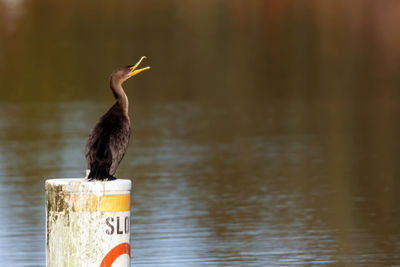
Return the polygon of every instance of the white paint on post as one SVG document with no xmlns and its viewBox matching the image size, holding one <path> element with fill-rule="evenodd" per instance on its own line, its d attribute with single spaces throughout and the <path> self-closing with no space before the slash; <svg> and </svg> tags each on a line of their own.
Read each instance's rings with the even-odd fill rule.
<svg viewBox="0 0 400 267">
<path fill-rule="evenodd" d="M 47 232 L 46 239 L 46 267 L 53 267 L 77 267 L 81 266 L 90 267 L 125 267 L 130 266 L 130 199 L 131 181 L 120 179 L 104 182 L 88 182 L 83 179 L 51 179 L 46 181 L 46 228 Z"/>
</svg>

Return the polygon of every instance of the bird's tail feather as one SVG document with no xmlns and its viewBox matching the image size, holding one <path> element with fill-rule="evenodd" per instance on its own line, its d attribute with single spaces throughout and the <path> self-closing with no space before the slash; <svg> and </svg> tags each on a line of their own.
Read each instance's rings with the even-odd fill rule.
<svg viewBox="0 0 400 267">
<path fill-rule="evenodd" d="M 109 178 L 109 167 L 105 165 L 94 165 L 96 166 L 91 166 L 90 172 L 88 176 L 88 180 L 105 180 Z"/>
</svg>

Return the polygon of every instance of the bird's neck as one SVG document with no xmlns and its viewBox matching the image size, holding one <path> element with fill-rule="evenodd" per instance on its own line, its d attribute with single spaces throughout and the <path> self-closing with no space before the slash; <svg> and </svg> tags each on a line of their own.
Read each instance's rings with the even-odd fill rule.
<svg viewBox="0 0 400 267">
<path fill-rule="evenodd" d="M 127 96 L 124 91 L 122 87 L 122 83 L 120 82 L 115 82 L 112 78 L 110 81 L 110 87 L 112 91 L 115 98 L 116 98 L 117 102 L 122 108 L 126 115 L 128 114 L 128 108 L 129 104 Z"/>
</svg>

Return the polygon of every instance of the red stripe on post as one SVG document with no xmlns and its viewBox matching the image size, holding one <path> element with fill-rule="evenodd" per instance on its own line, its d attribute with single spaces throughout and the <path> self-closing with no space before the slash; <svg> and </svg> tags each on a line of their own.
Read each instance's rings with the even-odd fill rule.
<svg viewBox="0 0 400 267">
<path fill-rule="evenodd" d="M 130 257 L 130 245 L 127 243 L 121 243 L 109 251 L 103 259 L 100 265 L 100 267 L 111 267 L 114 261 L 120 256 L 124 254 L 128 254 Z"/>
</svg>

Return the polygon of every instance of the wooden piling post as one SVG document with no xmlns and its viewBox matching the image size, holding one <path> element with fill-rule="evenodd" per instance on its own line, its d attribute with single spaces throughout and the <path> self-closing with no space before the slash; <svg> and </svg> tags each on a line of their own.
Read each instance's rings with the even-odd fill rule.
<svg viewBox="0 0 400 267">
<path fill-rule="evenodd" d="M 99 267 L 125 267 L 130 266 L 130 201 L 131 181 L 122 179 L 103 182 L 99 181 L 93 182 L 88 182 L 83 179 L 50 179 L 45 182 L 46 196 L 46 267 Z"/>
</svg>

